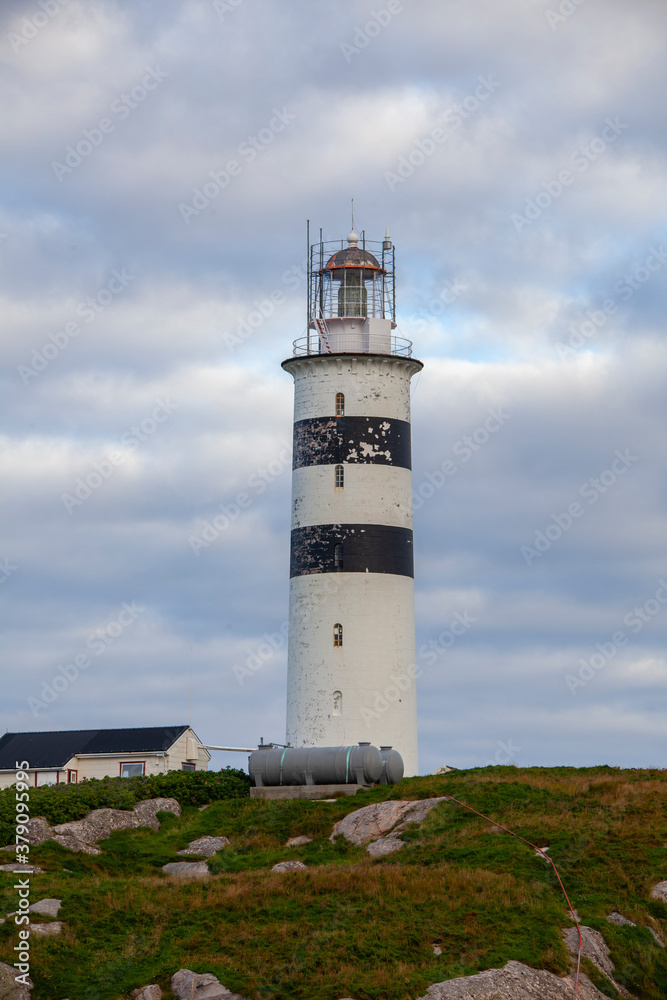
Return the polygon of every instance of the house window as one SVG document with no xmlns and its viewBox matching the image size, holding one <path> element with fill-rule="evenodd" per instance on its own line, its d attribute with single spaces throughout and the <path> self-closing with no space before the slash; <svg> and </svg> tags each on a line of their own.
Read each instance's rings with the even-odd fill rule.
<svg viewBox="0 0 667 1000">
<path fill-rule="evenodd" d="M 333 643 L 334 647 L 342 647 L 343 643 L 343 626 L 339 623 L 335 623 L 333 630 Z"/>
<path fill-rule="evenodd" d="M 336 543 L 334 547 L 334 568 L 337 570 L 343 570 L 343 547 L 342 543 Z"/>
<path fill-rule="evenodd" d="M 138 762 L 122 762 L 120 765 L 120 774 L 121 778 L 127 778 L 144 775 L 145 771 L 145 761 L 140 761 Z"/>
<path fill-rule="evenodd" d="M 343 393 L 340 392 L 335 395 L 335 415 L 338 417 L 344 415 L 345 411 L 345 398 Z"/>
<path fill-rule="evenodd" d="M 35 780 L 36 787 L 47 785 L 53 785 L 57 783 L 57 774 L 50 772 L 36 772 L 36 782 Z"/>
<path fill-rule="evenodd" d="M 192 763 L 184 762 L 182 764 L 182 770 L 185 771 L 195 771 L 196 769 L 196 765 Z"/>
<path fill-rule="evenodd" d="M 77 783 L 78 778 L 78 774 L 77 770 L 71 769 L 67 771 L 67 783 Z"/>
<path fill-rule="evenodd" d="M 335 488 L 340 489 L 344 488 L 344 466 L 341 464 L 337 464 L 335 467 Z"/>
<path fill-rule="evenodd" d="M 333 699 L 332 716 L 342 716 L 342 693 L 339 691 L 333 691 Z"/>
</svg>

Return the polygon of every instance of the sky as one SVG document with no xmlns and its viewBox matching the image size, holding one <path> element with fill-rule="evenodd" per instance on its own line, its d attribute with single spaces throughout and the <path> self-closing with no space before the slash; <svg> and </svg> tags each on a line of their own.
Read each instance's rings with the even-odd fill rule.
<svg viewBox="0 0 667 1000">
<path fill-rule="evenodd" d="M 410 339 L 425 369 L 413 381 L 412 412 L 420 771 L 490 764 L 665 766 L 667 591 L 665 290 L 667 271 L 665 120 L 667 8 L 661 0 L 313 0 L 4 0 L 0 14 L 2 179 L 0 199 L 1 345 L 0 732 L 190 724 L 206 744 L 240 746 L 285 739 L 285 713 L 293 384 L 279 365 L 305 331 L 306 220 L 328 240 L 347 236 L 353 197 L 356 226 L 378 241 L 388 227 L 396 248 L 398 334 Z M 214 754 L 212 766 L 245 766 L 244 755 Z"/>
</svg>

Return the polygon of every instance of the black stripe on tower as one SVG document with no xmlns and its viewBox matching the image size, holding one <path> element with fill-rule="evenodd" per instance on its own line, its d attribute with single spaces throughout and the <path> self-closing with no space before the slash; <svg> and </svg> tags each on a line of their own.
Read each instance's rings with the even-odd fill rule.
<svg viewBox="0 0 667 1000">
<path fill-rule="evenodd" d="M 413 530 L 393 526 L 366 524 L 331 524 L 307 526 L 293 529 L 291 535 L 291 555 L 290 576 L 295 577 L 303 575 L 340 572 L 353 573 L 386 573 L 414 578 L 413 545 Z"/>
<path fill-rule="evenodd" d="M 377 417 L 347 416 L 343 417 L 321 417 L 297 421 L 294 425 L 293 454 L 293 468 L 344 463 L 381 464 L 411 469 L 411 450 L 410 425 L 407 421 Z"/>
</svg>

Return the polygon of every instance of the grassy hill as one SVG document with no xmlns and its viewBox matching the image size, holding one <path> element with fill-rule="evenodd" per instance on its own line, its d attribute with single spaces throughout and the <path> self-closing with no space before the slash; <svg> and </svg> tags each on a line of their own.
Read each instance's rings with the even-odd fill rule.
<svg viewBox="0 0 667 1000">
<path fill-rule="evenodd" d="M 331 802 L 268 802 L 239 798 L 214 802 L 205 811 L 186 806 L 181 819 L 163 813 L 161 831 L 133 830 L 111 835 L 98 857 L 72 853 L 50 842 L 31 851 L 31 860 L 48 870 L 32 879 L 32 901 L 53 896 L 64 899 L 59 916 L 67 925 L 62 937 L 31 941 L 34 1000 L 118 1000 L 139 986 L 158 981 L 169 998 L 168 980 L 179 967 L 216 974 L 225 986 L 253 1000 L 408 1000 L 423 995 L 431 983 L 505 964 L 511 958 L 561 974 L 569 967 L 559 928 L 569 926 L 566 904 L 550 866 L 516 838 L 491 832 L 489 824 L 452 803 L 442 803 L 403 838 L 409 844 L 398 853 L 373 861 L 361 847 L 327 839 L 335 822 L 354 809 L 387 798 L 413 799 L 451 794 L 542 847 L 548 846 L 582 922 L 601 931 L 610 946 L 618 980 L 641 1000 L 667 998 L 667 950 L 659 947 L 647 927 L 667 941 L 667 905 L 648 898 L 651 886 L 667 877 L 667 771 L 495 767 L 415 779 Z M 183 883 L 166 877 L 159 869 L 192 840 L 208 834 L 229 836 L 232 844 L 208 862 L 213 875 L 208 881 Z M 0 927 L 0 960 L 12 963 L 17 928 L 10 921 Z M 0 874 L 0 914 L 15 909 L 14 877 Z M 271 865 L 290 858 L 305 861 L 310 871 L 290 874 L 271 873 Z M 616 909 L 641 927 L 618 927 L 605 920 Z M 586 971 L 606 996 L 618 995 L 589 964 Z M 304 833 L 314 840 L 302 848 L 284 848 L 287 839 Z"/>
</svg>

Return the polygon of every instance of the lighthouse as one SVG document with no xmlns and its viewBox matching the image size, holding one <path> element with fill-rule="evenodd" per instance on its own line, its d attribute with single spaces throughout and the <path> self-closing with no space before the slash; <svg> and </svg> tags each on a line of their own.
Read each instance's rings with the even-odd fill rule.
<svg viewBox="0 0 667 1000">
<path fill-rule="evenodd" d="M 370 242 L 353 230 L 344 242 L 317 242 L 309 246 L 307 335 L 293 343 L 293 355 L 281 365 L 295 379 L 287 710 L 287 743 L 293 747 L 342 745 L 363 742 L 400 751 L 407 775 L 417 774 L 417 736 L 410 412 L 410 383 L 423 364 L 412 357 L 412 343 L 395 335 L 395 265 L 393 241 Z"/>
</svg>

